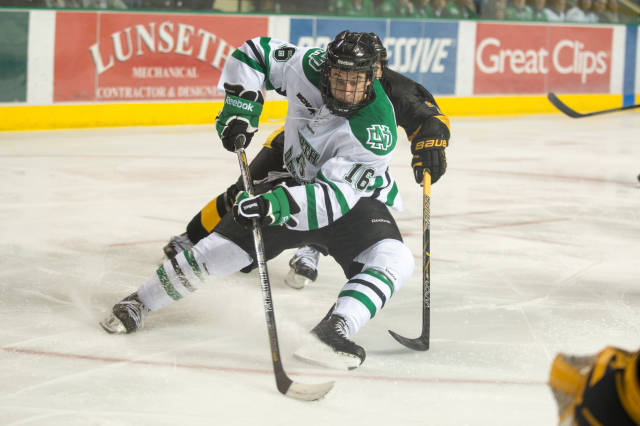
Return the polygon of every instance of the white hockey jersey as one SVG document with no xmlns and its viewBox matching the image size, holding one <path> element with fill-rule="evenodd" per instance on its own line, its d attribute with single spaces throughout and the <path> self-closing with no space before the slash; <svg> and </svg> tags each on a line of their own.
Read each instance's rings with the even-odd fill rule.
<svg viewBox="0 0 640 426">
<path fill-rule="evenodd" d="M 300 185 L 286 188 L 302 210 L 292 215 L 295 220 L 286 226 L 296 230 L 312 230 L 327 226 L 344 215 L 363 197 L 372 197 L 397 209 L 401 209 L 401 201 L 395 181 L 388 170 L 397 140 L 397 131 L 393 107 L 378 81 L 374 82 L 375 100 L 349 118 L 340 117 L 331 113 L 323 102 L 320 90 L 322 70 L 326 55 L 324 50 L 316 48 L 301 48 L 285 42 L 267 37 L 249 39 L 227 59 L 217 89 L 224 93 L 224 83 L 239 84 L 250 90 L 275 90 L 288 98 L 288 110 L 285 125 L 284 164 Z"/>
</svg>

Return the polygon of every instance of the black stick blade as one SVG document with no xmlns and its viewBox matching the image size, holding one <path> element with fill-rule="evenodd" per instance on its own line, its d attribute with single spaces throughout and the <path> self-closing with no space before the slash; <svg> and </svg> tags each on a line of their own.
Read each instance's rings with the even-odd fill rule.
<svg viewBox="0 0 640 426">
<path fill-rule="evenodd" d="M 563 102 L 559 99 L 555 93 L 547 93 L 547 97 L 551 104 L 559 110 L 568 116 L 574 118 L 580 118 L 585 116 L 585 115 L 577 112 L 569 107 Z"/>
<path fill-rule="evenodd" d="M 624 111 L 640 108 L 640 104 L 632 105 L 628 105 L 623 107 L 613 108 L 602 110 L 585 113 L 581 113 L 574 110 L 568 106 L 563 102 L 559 99 L 555 93 L 548 93 L 547 96 L 548 100 L 559 110 L 568 116 L 574 118 L 580 118 L 603 114 L 615 112 Z"/>
<path fill-rule="evenodd" d="M 397 341 L 401 344 L 410 349 L 418 351 L 427 351 L 429 348 L 429 337 L 421 336 L 415 339 L 406 338 L 388 329 L 389 334 Z"/>
</svg>

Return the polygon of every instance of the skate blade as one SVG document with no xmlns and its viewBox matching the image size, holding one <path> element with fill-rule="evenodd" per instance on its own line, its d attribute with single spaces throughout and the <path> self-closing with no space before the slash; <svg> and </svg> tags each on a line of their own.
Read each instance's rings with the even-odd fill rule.
<svg viewBox="0 0 640 426">
<path fill-rule="evenodd" d="M 104 320 L 99 323 L 102 328 L 108 333 L 113 334 L 126 334 L 127 331 L 123 323 L 116 317 L 112 314 Z"/>
<path fill-rule="evenodd" d="M 285 278 L 285 283 L 289 286 L 296 289 L 301 289 L 312 282 L 310 279 L 304 276 L 296 274 L 292 268 Z"/>
<path fill-rule="evenodd" d="M 348 370 L 352 370 L 360 366 L 361 362 L 360 358 L 343 352 L 336 352 L 330 347 L 319 340 L 314 338 L 312 342 L 298 349 L 294 354 L 294 356 L 304 361 L 321 366 L 343 371 Z"/>
</svg>

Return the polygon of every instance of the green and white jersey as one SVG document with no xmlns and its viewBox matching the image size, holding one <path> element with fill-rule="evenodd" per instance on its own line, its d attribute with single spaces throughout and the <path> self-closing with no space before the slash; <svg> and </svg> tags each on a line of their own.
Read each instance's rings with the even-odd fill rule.
<svg viewBox="0 0 640 426">
<path fill-rule="evenodd" d="M 285 187 L 301 209 L 287 226 L 296 230 L 311 230 L 327 226 L 347 213 L 363 197 L 375 198 L 397 209 L 402 208 L 397 186 L 388 169 L 397 140 L 397 130 L 393 107 L 379 82 L 374 82 L 375 100 L 349 118 L 336 116 L 324 105 L 320 90 L 321 77 L 325 59 L 325 51 L 317 48 L 300 48 L 288 43 L 266 37 L 248 40 L 231 55 L 224 68 L 217 88 L 222 92 L 224 83 L 239 84 L 249 90 L 275 90 L 288 98 L 288 110 L 285 125 L 284 156 L 283 160 L 287 169 L 300 185 Z"/>
</svg>

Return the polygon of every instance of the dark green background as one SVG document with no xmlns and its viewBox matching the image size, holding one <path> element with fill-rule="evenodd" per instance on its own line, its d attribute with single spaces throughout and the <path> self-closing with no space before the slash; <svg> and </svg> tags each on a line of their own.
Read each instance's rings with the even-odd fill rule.
<svg viewBox="0 0 640 426">
<path fill-rule="evenodd" d="M 25 12 L 0 12 L 0 102 L 26 102 L 28 34 L 29 18 L 29 14 Z"/>
</svg>

